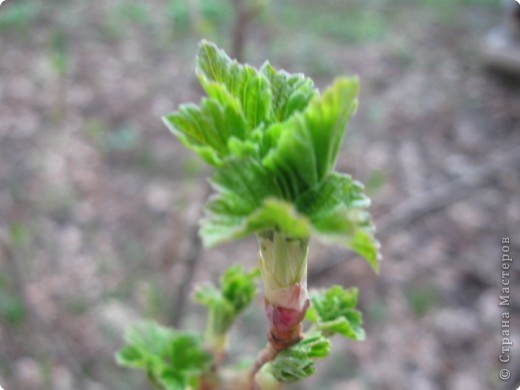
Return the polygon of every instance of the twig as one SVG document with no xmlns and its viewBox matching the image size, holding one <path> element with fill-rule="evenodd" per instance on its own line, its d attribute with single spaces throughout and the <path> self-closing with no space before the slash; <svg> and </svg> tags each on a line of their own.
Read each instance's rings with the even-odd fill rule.
<svg viewBox="0 0 520 390">
<path fill-rule="evenodd" d="M 232 57 L 238 61 L 242 61 L 244 56 L 244 46 L 246 39 L 248 30 L 251 23 L 260 13 L 262 9 L 261 6 L 255 5 L 250 5 L 244 0 L 232 0 L 232 4 L 234 11 L 235 21 L 232 30 L 231 40 L 232 44 L 231 53 Z"/>
<path fill-rule="evenodd" d="M 277 351 L 269 342 L 257 355 L 255 363 L 252 368 L 250 372 L 249 378 L 250 382 L 250 386 L 252 390 L 257 390 L 257 386 L 255 382 L 255 376 L 263 366 L 265 364 L 275 359 L 279 351 Z"/>
<path fill-rule="evenodd" d="M 404 226 L 414 222 L 435 212 L 443 209 L 459 200 L 474 194 L 474 190 L 489 184 L 501 170 L 507 167 L 517 168 L 520 164 L 520 148 L 515 148 L 509 151 L 501 153 L 491 157 L 489 162 L 467 173 L 459 178 L 428 191 L 422 193 L 402 203 L 376 222 L 377 230 L 376 235 L 380 240 L 384 240 L 394 232 L 398 231 Z M 319 278 L 344 261 L 345 255 L 338 258 L 334 258 L 322 265 L 309 270 L 309 278 Z"/>
<path fill-rule="evenodd" d="M 514 148 L 513 150 L 505 153 L 501 153 L 491 157 L 489 162 L 467 173 L 461 177 L 431 190 L 422 193 L 401 204 L 386 215 L 378 222 L 379 229 L 377 235 L 381 238 L 388 236 L 394 229 L 413 222 L 436 211 L 443 209 L 456 201 L 466 197 L 472 195 L 474 190 L 486 185 L 502 170 L 507 166 L 517 166 L 520 162 L 520 148 Z"/>
<path fill-rule="evenodd" d="M 47 341 L 48 348 L 55 357 L 66 365 L 68 370 L 73 374 L 75 384 L 74 389 L 85 390 L 84 382 L 80 379 L 85 375 L 79 363 L 68 349 L 65 343 L 57 333 L 53 332 L 51 328 L 33 307 L 27 295 L 25 287 L 25 281 L 15 254 L 7 240 L 0 232 L 0 252 L 6 260 L 16 293 L 20 296 L 29 316 L 30 323 L 35 330 L 35 334 L 42 334 Z"/>
<path fill-rule="evenodd" d="M 172 325 L 176 327 L 180 326 L 185 309 L 187 300 L 192 282 L 199 262 L 202 248 L 202 242 L 198 233 L 199 227 L 196 222 L 192 227 L 188 237 L 189 247 L 188 251 L 184 258 L 180 261 L 184 264 L 184 273 L 177 291 L 173 300 L 172 313 Z M 211 192 L 211 186 L 207 182 L 204 190 L 203 203 L 205 202 Z"/>
</svg>

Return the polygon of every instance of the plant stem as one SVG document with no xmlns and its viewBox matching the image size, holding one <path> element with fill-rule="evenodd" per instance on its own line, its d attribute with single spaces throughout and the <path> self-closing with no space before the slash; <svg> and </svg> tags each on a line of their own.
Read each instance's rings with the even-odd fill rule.
<svg viewBox="0 0 520 390">
<path fill-rule="evenodd" d="M 255 363 L 250 372 L 249 376 L 251 389 L 255 390 L 258 388 L 255 382 L 255 376 L 265 364 L 275 359 L 279 351 L 273 347 L 271 343 L 269 343 L 257 355 Z"/>
<path fill-rule="evenodd" d="M 265 290 L 265 311 L 270 323 L 270 329 L 268 335 L 268 339 L 271 345 L 275 350 L 280 351 L 288 348 L 300 341 L 302 337 L 302 328 L 301 323 L 305 316 L 309 304 L 307 288 L 307 272 L 308 238 L 295 238 L 287 237 L 284 233 L 274 230 L 269 230 L 258 234 L 260 248 L 259 263 Z"/>
</svg>

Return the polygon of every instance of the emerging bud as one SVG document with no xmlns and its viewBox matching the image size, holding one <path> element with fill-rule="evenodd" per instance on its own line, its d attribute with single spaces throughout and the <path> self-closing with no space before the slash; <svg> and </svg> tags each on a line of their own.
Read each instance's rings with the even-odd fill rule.
<svg viewBox="0 0 520 390">
<path fill-rule="evenodd" d="M 265 296 L 271 304 L 299 311 L 303 309 L 308 298 L 307 285 L 307 270 L 308 238 L 298 239 L 287 237 L 284 233 L 272 230 L 268 230 L 258 234 L 258 239 L 260 248 L 259 259 L 259 266 L 264 284 L 265 292 Z"/>
<path fill-rule="evenodd" d="M 269 342 L 278 351 L 286 349 L 300 341 L 302 337 L 302 329 L 301 322 L 304 318 L 309 304 L 307 285 L 307 269 L 308 239 L 294 238 L 287 237 L 284 233 L 272 230 L 258 234 L 260 250 L 259 257 L 259 264 L 265 288 L 265 310 L 270 323 Z"/>
</svg>

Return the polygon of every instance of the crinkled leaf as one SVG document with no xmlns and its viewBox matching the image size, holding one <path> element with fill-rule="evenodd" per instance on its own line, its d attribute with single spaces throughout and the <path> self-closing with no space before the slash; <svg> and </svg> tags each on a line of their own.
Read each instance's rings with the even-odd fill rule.
<svg viewBox="0 0 520 390">
<path fill-rule="evenodd" d="M 225 165 L 216 171 L 211 182 L 217 193 L 210 201 L 208 205 L 208 210 L 222 216 L 238 217 L 242 218 L 248 215 L 261 206 L 265 198 L 272 196 L 276 197 L 279 191 L 277 189 L 273 179 L 261 164 L 251 158 L 235 159 L 227 160 Z"/>
<path fill-rule="evenodd" d="M 141 323 L 135 324 L 128 327 L 125 333 L 125 340 L 127 344 L 135 347 L 149 354 L 163 357 L 167 354 L 165 349 L 169 343 L 173 340 L 176 335 L 174 330 L 164 327 L 150 321 L 146 321 Z"/>
<path fill-rule="evenodd" d="M 171 390 L 184 389 L 196 380 L 199 375 L 211 365 L 212 356 L 203 349 L 201 336 L 185 332 L 178 332 L 151 322 L 144 322 L 129 327 L 125 335 L 126 345 L 116 353 L 116 360 L 118 364 L 128 367 L 141 369 L 145 371 L 152 382 L 161 384 L 166 389 Z"/>
<path fill-rule="evenodd" d="M 289 353 L 280 353 L 272 364 L 272 375 L 280 382 L 294 382 L 308 377 L 314 374 L 316 370 L 315 371 L 314 361 L 304 355 L 302 356 L 296 355 Z"/>
<path fill-rule="evenodd" d="M 312 234 L 323 240 L 339 242 L 366 258 L 377 272 L 379 253 L 367 208 L 368 200 L 361 192 L 362 187 L 348 177 L 332 174 L 346 124 L 356 109 L 359 84 L 357 78 L 339 78 L 321 96 L 310 79 L 298 74 L 277 71 L 267 62 L 258 70 L 231 59 L 213 44 L 202 40 L 198 51 L 196 73 L 208 96 L 199 106 L 185 105 L 177 112 L 164 118 L 168 125 L 187 147 L 192 149 L 208 162 L 217 167 L 213 183 L 217 193 L 207 205 L 200 235 L 207 246 L 238 238 L 267 229 L 279 230 L 292 238 L 307 238 Z"/>
<path fill-rule="evenodd" d="M 246 124 L 242 115 L 233 104 L 227 102 L 221 103 L 214 99 L 204 99 L 200 107 L 192 104 L 183 104 L 177 112 L 167 115 L 163 118 L 165 123 L 172 132 L 177 136 L 186 147 L 193 150 L 198 154 L 208 163 L 215 166 L 221 165 L 222 160 L 230 154 L 228 144 L 233 139 L 245 139 L 246 135 Z"/>
<path fill-rule="evenodd" d="M 344 131 L 347 122 L 357 107 L 357 95 L 359 84 L 357 79 L 340 78 L 336 80 L 332 86 L 325 91 L 321 97 L 316 96 L 302 113 L 295 114 L 286 122 L 272 126 L 268 131 L 268 137 L 276 139 L 276 144 L 262 162 L 275 177 L 278 185 L 282 190 L 285 199 L 294 200 L 301 194 L 320 183 L 333 169 Z"/>
<path fill-rule="evenodd" d="M 217 91 L 215 84 L 223 85 L 227 91 L 239 101 L 249 129 L 253 129 L 263 123 L 268 124 L 273 121 L 273 114 L 271 106 L 271 89 L 268 81 L 264 76 L 251 66 L 238 64 L 237 61 L 230 59 L 224 51 L 219 49 L 213 44 L 206 41 L 202 41 L 199 47 L 196 70 L 198 77 L 208 96 L 223 99 L 223 95 L 221 91 Z"/>
<path fill-rule="evenodd" d="M 206 245 L 212 245 L 233 239 L 244 237 L 255 232 L 269 229 L 273 229 L 282 231 L 288 236 L 294 238 L 306 238 L 310 236 L 311 228 L 308 218 L 303 215 L 298 214 L 293 205 L 288 202 L 272 198 L 269 198 L 264 201 L 263 205 L 250 215 L 236 216 L 227 216 L 223 214 L 217 214 L 211 207 L 211 202 L 208 208 L 210 211 L 209 218 L 205 222 L 201 231 L 203 239 Z"/>
<path fill-rule="evenodd" d="M 210 366 L 212 359 L 211 355 L 206 351 L 204 349 L 202 339 L 199 335 L 184 332 L 178 334 L 170 344 L 169 347 L 169 356 L 173 372 L 186 373 L 198 373 L 203 371 Z"/>
<path fill-rule="evenodd" d="M 161 385 L 164 390 L 186 390 L 187 386 L 187 380 L 184 375 L 180 374 L 180 373 L 166 367 L 155 379 L 154 377 L 154 381 Z"/>
<path fill-rule="evenodd" d="M 307 354 L 308 357 L 313 358 L 323 358 L 327 356 L 330 352 L 330 342 L 325 338 L 321 336 L 314 336 L 310 337 L 307 337 L 291 348 L 299 350 Z"/>
<path fill-rule="evenodd" d="M 127 346 L 119 350 L 116 354 L 116 360 L 119 365 L 127 367 L 136 368 L 141 368 L 146 369 L 153 366 L 155 363 L 155 358 L 150 358 L 149 354 L 146 353 L 139 348 L 134 346 Z"/>
<path fill-rule="evenodd" d="M 277 229 L 294 238 L 305 238 L 313 234 L 322 240 L 338 242 L 350 248 L 367 260 L 374 270 L 378 271 L 379 245 L 373 234 L 373 226 L 367 209 L 370 203 L 369 199 L 363 194 L 363 187 L 349 176 L 333 173 L 317 185 L 298 196 L 294 204 L 278 199 L 279 190 L 269 173 L 253 159 L 235 159 L 227 161 L 225 165 L 216 172 L 213 183 L 218 192 L 206 206 L 206 218 L 202 222 L 201 234 L 206 245 L 211 245 L 241 237 L 266 229 Z"/>
<path fill-rule="evenodd" d="M 366 335 L 362 327 L 362 317 L 360 312 L 356 308 L 358 297 L 358 288 L 351 288 L 346 290 L 336 284 L 327 290 L 311 294 L 311 304 L 306 317 L 311 322 L 316 324 L 318 328 L 324 335 L 329 336 L 337 333 L 354 340 L 363 340 Z"/>
<path fill-rule="evenodd" d="M 300 73 L 296 74 L 290 74 L 282 70 L 277 72 L 267 61 L 262 67 L 261 71 L 269 81 L 272 95 L 272 105 L 276 122 L 282 122 L 286 120 L 293 114 L 304 110 L 307 106 L 312 98 L 318 93 L 312 80 Z"/>
<path fill-rule="evenodd" d="M 255 281 L 260 275 L 258 268 L 249 273 L 244 272 L 243 266 L 237 265 L 227 269 L 220 279 L 222 294 L 234 307 L 235 313 L 239 313 L 249 306 L 256 295 L 256 290 L 257 290 Z"/>
<path fill-rule="evenodd" d="M 256 294 L 256 287 L 255 280 L 259 275 L 258 269 L 246 274 L 242 267 L 238 265 L 228 268 L 221 278 L 220 285 L 220 289 L 210 286 L 205 286 L 197 289 L 194 296 L 196 301 L 208 308 L 209 314 L 210 329 L 216 334 L 225 334 L 229 329 L 237 317 L 252 301 Z"/>
<path fill-rule="evenodd" d="M 260 230 L 277 228 L 296 238 L 301 237 L 307 237 L 310 233 L 310 224 L 306 217 L 298 214 L 292 204 L 278 199 L 279 191 L 268 172 L 257 162 L 251 159 L 235 159 L 227 161 L 225 165 L 216 171 L 212 184 L 218 192 L 207 205 L 205 218 L 202 222 L 201 235 L 206 245 L 212 245 L 236 238 L 242 237 Z"/>
<path fill-rule="evenodd" d="M 209 312 L 208 325 L 209 329 L 211 329 L 214 334 L 221 335 L 225 335 L 237 317 L 232 303 L 227 300 L 222 296 L 221 292 L 213 287 L 204 287 L 195 292 L 195 300 L 199 303 L 207 307 Z"/>
<path fill-rule="evenodd" d="M 367 210 L 371 202 L 363 192 L 363 187 L 360 183 L 355 181 L 348 175 L 333 173 L 322 182 L 299 196 L 295 203 L 298 210 L 309 217 L 312 223 L 314 231 L 319 238 L 326 241 L 336 241 L 350 248 L 367 260 L 374 270 L 378 272 L 379 244 L 373 235 L 374 230 L 370 215 Z"/>
<path fill-rule="evenodd" d="M 326 357 L 330 351 L 330 342 L 322 336 L 315 336 L 303 340 L 292 347 L 279 353 L 273 362 L 271 362 L 271 373 L 279 382 L 292 382 L 306 378 L 314 374 L 315 368 L 313 359 Z"/>
</svg>

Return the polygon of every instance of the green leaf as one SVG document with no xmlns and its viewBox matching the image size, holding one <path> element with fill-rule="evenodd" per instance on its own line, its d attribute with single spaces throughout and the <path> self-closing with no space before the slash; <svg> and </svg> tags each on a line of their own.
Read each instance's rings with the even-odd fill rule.
<svg viewBox="0 0 520 390">
<path fill-rule="evenodd" d="M 310 78 L 276 70 L 267 62 L 258 70 L 233 60 L 213 44 L 203 40 L 200 45 L 197 57 L 196 73 L 208 96 L 199 107 L 191 104 L 181 106 L 179 111 L 165 117 L 165 122 L 185 146 L 193 150 L 216 169 L 212 183 L 217 193 L 206 205 L 204 218 L 201 222 L 201 236 L 205 244 L 209 246 L 268 230 L 280 231 L 290 238 L 307 239 L 313 234 L 322 240 L 341 243 L 365 258 L 377 273 L 378 268 L 379 250 L 368 211 L 369 200 L 362 192 L 362 186 L 348 176 L 333 173 L 334 167 L 346 124 L 357 108 L 358 78 L 338 78 L 321 96 Z"/>
<path fill-rule="evenodd" d="M 267 61 L 260 70 L 269 81 L 272 95 L 272 105 L 276 121 L 281 123 L 291 117 L 294 113 L 302 111 L 306 108 L 312 98 L 318 94 L 313 82 L 310 78 L 306 78 L 303 74 L 290 74 L 282 70 L 277 72 Z"/>
<path fill-rule="evenodd" d="M 150 321 L 146 321 L 128 327 L 128 328 L 125 334 L 125 340 L 127 344 L 140 349 L 144 352 L 162 357 L 166 356 L 166 350 L 167 346 L 176 335 L 174 330 L 164 327 Z"/>
<path fill-rule="evenodd" d="M 186 147 L 194 151 L 209 164 L 216 166 L 221 165 L 223 159 L 229 155 L 228 143 L 234 139 L 244 139 L 246 136 L 246 124 L 241 113 L 235 106 L 232 101 L 220 103 L 214 99 L 203 99 L 201 106 L 199 107 L 192 104 L 185 104 L 180 107 L 179 111 L 165 116 L 163 120 L 172 133 L 175 134 Z"/>
<path fill-rule="evenodd" d="M 279 353 L 273 362 L 271 362 L 271 372 L 276 379 L 281 382 L 292 382 L 306 378 L 314 374 L 315 368 L 313 359 L 326 357 L 330 351 L 330 342 L 322 336 L 315 336 L 303 340 L 292 347 Z"/>
<path fill-rule="evenodd" d="M 209 368 L 212 358 L 210 354 L 204 350 L 202 340 L 202 338 L 198 335 L 185 332 L 179 334 L 172 341 L 169 346 L 169 356 L 171 365 L 173 372 L 184 373 L 199 373 Z"/>
<path fill-rule="evenodd" d="M 216 172 L 213 183 L 218 192 L 207 205 L 205 218 L 202 222 L 201 234 L 205 244 L 210 245 L 246 236 L 252 233 L 268 229 L 274 229 L 284 232 L 287 236 L 295 238 L 305 238 L 313 234 L 324 241 L 338 242 L 350 248 L 365 258 L 374 270 L 378 271 L 379 245 L 373 234 L 373 226 L 367 209 L 370 203 L 369 199 L 362 192 L 363 187 L 349 176 L 333 173 L 320 183 L 299 196 L 294 205 L 277 198 L 278 189 L 265 169 L 252 159 L 233 159 L 226 162 L 225 166 Z"/>
<path fill-rule="evenodd" d="M 203 348 L 201 335 L 184 332 L 175 331 L 152 322 L 145 322 L 130 326 L 125 334 L 126 345 L 116 353 L 116 362 L 122 366 L 144 370 L 151 381 L 162 386 L 165 390 L 172 390 L 185 389 L 199 377 L 201 373 L 209 369 L 212 362 L 212 356 Z"/>
<path fill-rule="evenodd" d="M 244 272 L 243 266 L 237 265 L 227 269 L 220 279 L 222 294 L 233 306 L 236 314 L 238 314 L 250 305 L 253 299 L 255 298 L 257 290 L 255 281 L 260 275 L 258 268 L 249 273 Z"/>
<path fill-rule="evenodd" d="M 330 352 L 330 342 L 325 338 L 321 336 L 314 336 L 310 337 L 306 337 L 292 348 L 300 349 L 304 350 L 308 357 L 313 358 L 325 358 Z"/>
<path fill-rule="evenodd" d="M 169 368 L 166 368 L 159 374 L 155 380 L 158 383 L 166 390 L 186 390 L 187 381 L 185 377 L 177 372 Z"/>
<path fill-rule="evenodd" d="M 263 123 L 268 125 L 274 120 L 271 105 L 271 92 L 268 80 L 260 73 L 255 69 L 247 65 L 242 65 L 230 59 L 224 51 L 219 49 L 213 44 L 203 40 L 200 44 L 197 59 L 196 72 L 202 85 L 210 97 L 214 97 L 223 100 L 224 94 L 214 84 L 223 85 L 229 93 L 239 101 L 249 129 L 253 129 Z"/>
<path fill-rule="evenodd" d="M 370 204 L 370 200 L 363 192 L 363 186 L 348 175 L 333 173 L 318 185 L 300 195 L 295 202 L 298 210 L 310 218 L 314 232 L 320 240 L 338 242 L 350 248 L 366 259 L 373 269 L 377 272 L 379 265 L 379 244 L 374 235 L 374 230 L 370 215 L 367 210 Z"/>
<path fill-rule="evenodd" d="M 310 230 L 310 224 L 306 217 L 298 214 L 292 204 L 279 199 L 279 192 L 270 174 L 257 162 L 252 159 L 234 159 L 226 161 L 223 167 L 217 170 L 212 182 L 213 186 L 218 192 L 209 202 L 206 207 L 205 218 L 202 222 L 201 236 L 204 242 L 208 246 L 244 236 L 264 229 L 277 228 L 296 238 L 309 236 Z"/>
<path fill-rule="evenodd" d="M 218 290 L 211 286 L 207 286 L 198 289 L 195 294 L 195 300 L 199 303 L 207 307 L 209 312 L 208 327 L 211 331 L 211 335 L 222 335 L 226 333 L 233 323 L 236 317 L 233 305 L 223 297 L 221 291 Z"/>
<path fill-rule="evenodd" d="M 282 189 L 284 199 L 295 200 L 297 196 L 320 183 L 333 169 L 345 127 L 347 122 L 357 107 L 357 101 L 356 97 L 359 87 L 358 79 L 339 78 L 321 97 L 316 96 L 302 113 L 293 115 L 287 122 L 275 125 L 267 130 L 267 136 L 276 141 L 276 145 L 263 160 L 263 165 L 275 176 L 277 185 Z"/>
<path fill-rule="evenodd" d="M 354 340 L 364 340 L 365 333 L 362 327 L 362 317 L 360 312 L 355 309 L 358 301 L 358 288 L 343 289 L 340 285 L 335 285 L 327 290 L 317 293 L 311 294 L 311 305 L 307 313 L 306 318 L 317 326 L 318 329 L 326 336 L 330 336 L 337 333 Z"/>
<path fill-rule="evenodd" d="M 234 216 L 230 216 L 223 214 L 217 214 L 210 204 L 208 208 L 210 212 L 208 219 L 205 221 L 201 231 L 203 239 L 206 245 L 212 245 L 226 241 L 247 236 L 255 232 L 272 229 L 283 231 L 288 237 L 295 238 L 308 238 L 311 231 L 311 226 L 308 219 L 304 216 L 297 213 L 293 205 L 284 201 L 270 198 L 264 201 L 263 205 L 250 215 Z"/>
<path fill-rule="evenodd" d="M 227 269 L 222 276 L 220 282 L 220 290 L 212 286 L 205 286 L 196 290 L 194 297 L 197 302 L 207 307 L 209 312 L 208 329 L 207 337 L 211 338 L 217 336 L 226 334 L 240 313 L 249 306 L 256 295 L 256 286 L 255 281 L 259 274 L 258 268 L 247 274 L 240 265 L 236 265 Z"/>
<path fill-rule="evenodd" d="M 119 365 L 128 367 L 141 368 L 146 368 L 148 360 L 146 355 L 142 353 L 140 349 L 134 346 L 127 346 L 119 350 L 116 354 L 116 360 Z"/>
</svg>

